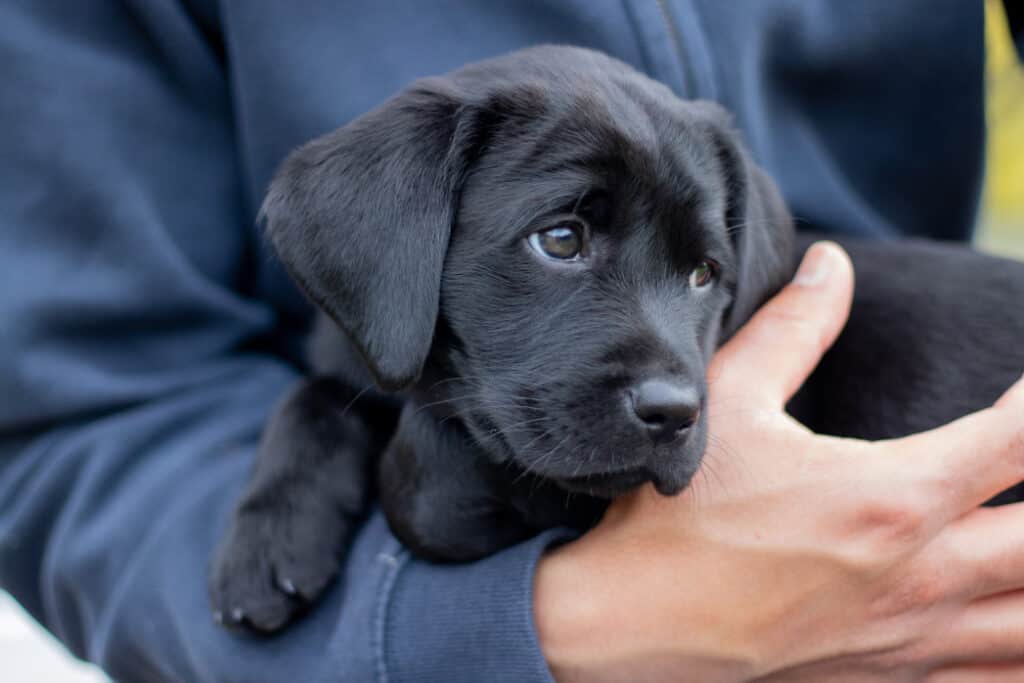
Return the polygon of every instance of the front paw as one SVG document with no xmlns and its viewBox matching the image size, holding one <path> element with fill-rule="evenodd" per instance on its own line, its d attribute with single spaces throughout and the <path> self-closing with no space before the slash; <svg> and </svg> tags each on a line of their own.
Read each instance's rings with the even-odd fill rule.
<svg viewBox="0 0 1024 683">
<path fill-rule="evenodd" d="M 297 510 L 285 505 L 257 505 L 247 504 L 236 511 L 228 531 L 215 552 L 208 579 L 208 587 L 214 619 L 228 628 L 269 633 L 276 631 L 309 608 L 337 573 L 344 558 L 345 544 L 355 523 L 341 515 L 323 510 Z"/>
</svg>

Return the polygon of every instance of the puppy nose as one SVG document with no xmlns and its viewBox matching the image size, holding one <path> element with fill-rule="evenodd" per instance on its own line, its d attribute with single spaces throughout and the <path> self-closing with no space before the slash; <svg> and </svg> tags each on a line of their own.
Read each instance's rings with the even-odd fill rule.
<svg viewBox="0 0 1024 683">
<path fill-rule="evenodd" d="M 696 422 L 700 412 L 700 397 L 697 389 L 692 386 L 660 379 L 649 379 L 632 388 L 628 392 L 634 414 L 655 443 L 666 443 L 675 439 L 678 435 Z"/>
</svg>

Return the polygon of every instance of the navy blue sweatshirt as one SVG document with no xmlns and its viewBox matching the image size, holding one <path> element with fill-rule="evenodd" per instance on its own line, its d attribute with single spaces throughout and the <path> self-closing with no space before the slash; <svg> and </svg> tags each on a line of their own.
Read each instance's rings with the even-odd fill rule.
<svg viewBox="0 0 1024 683">
<path fill-rule="evenodd" d="M 922 235 L 961 240 L 969 236 L 976 211 L 984 139 L 982 3 L 962 0 L 697 0 L 279 1 L 206 3 L 199 0 L 10 0 L 0 10 L 0 584 L 73 651 L 124 681 L 391 681 L 548 681 L 531 614 L 531 587 L 536 558 L 561 532 L 551 532 L 478 563 L 439 567 L 409 557 L 377 513 L 366 522 L 340 581 L 312 613 L 273 640 L 230 635 L 212 623 L 204 584 L 208 557 L 243 486 L 267 412 L 302 370 L 301 337 L 312 313 L 262 242 L 253 218 L 274 168 L 290 149 L 363 113 L 414 79 L 534 43 L 571 43 L 600 49 L 637 67 L 685 97 L 714 99 L 732 110 L 757 160 L 776 177 L 802 226 L 871 236 Z"/>
</svg>

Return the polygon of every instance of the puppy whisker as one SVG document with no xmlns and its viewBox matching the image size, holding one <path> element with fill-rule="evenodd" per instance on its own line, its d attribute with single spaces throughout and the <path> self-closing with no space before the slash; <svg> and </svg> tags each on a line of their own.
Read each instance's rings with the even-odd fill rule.
<svg viewBox="0 0 1024 683">
<path fill-rule="evenodd" d="M 478 441 L 483 440 L 491 440 L 495 439 L 500 435 L 510 433 L 527 425 L 547 420 L 547 417 L 540 417 L 515 423 L 504 428 L 498 428 L 482 434 L 477 438 Z"/>
<path fill-rule="evenodd" d="M 371 383 L 362 388 L 344 407 L 337 412 L 338 418 L 344 418 L 358 401 L 362 397 L 369 391 L 373 389 L 376 385 Z"/>
<path fill-rule="evenodd" d="M 569 439 L 572 435 L 571 433 L 567 433 L 559 442 L 540 457 L 535 459 L 527 465 L 527 470 L 537 474 L 541 473 L 538 468 L 553 456 Z"/>
<path fill-rule="evenodd" d="M 527 462 L 513 463 L 509 461 L 506 466 L 511 467 L 514 463 L 523 468 L 522 470 L 517 476 L 513 478 L 512 483 L 513 485 L 517 483 L 526 476 L 532 474 L 536 474 L 535 467 L 535 463 L 531 462 Z M 541 434 L 540 437 L 545 437 L 551 435 L 551 429 Z"/>
</svg>

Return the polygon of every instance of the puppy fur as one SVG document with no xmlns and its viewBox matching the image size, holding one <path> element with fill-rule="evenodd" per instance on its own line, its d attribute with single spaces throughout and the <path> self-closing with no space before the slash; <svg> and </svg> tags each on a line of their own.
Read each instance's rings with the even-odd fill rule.
<svg viewBox="0 0 1024 683">
<path fill-rule="evenodd" d="M 598 519 L 608 499 L 650 481 L 666 496 L 685 489 L 706 453 L 705 370 L 712 352 L 790 277 L 804 237 L 794 246 L 793 224 L 774 184 L 750 159 L 723 110 L 711 103 L 679 100 L 667 89 L 612 58 L 580 48 L 540 46 L 469 66 L 442 77 L 421 80 L 368 114 L 294 152 L 283 164 L 263 205 L 268 235 L 288 271 L 323 312 L 310 342 L 314 373 L 284 398 L 266 428 L 254 473 L 210 568 L 210 593 L 216 615 L 228 626 L 273 632 L 314 600 L 341 567 L 352 534 L 376 496 L 395 534 L 420 557 L 439 561 L 464 561 L 486 556 L 553 525 L 586 528 Z M 866 438 L 893 436 L 931 427 L 991 403 L 1024 367 L 1024 266 L 961 249 L 924 243 L 848 244 L 860 279 L 850 327 L 790 407 L 795 416 L 819 431 Z M 654 439 L 634 409 L 637 386 L 664 381 L 694 397 L 693 422 L 667 439 Z M 584 228 L 586 255 L 570 263 L 546 258 L 529 245 L 532 233 L 568 224 Z M 711 284 L 696 287 L 693 275 L 708 260 L 715 265 Z"/>
</svg>

